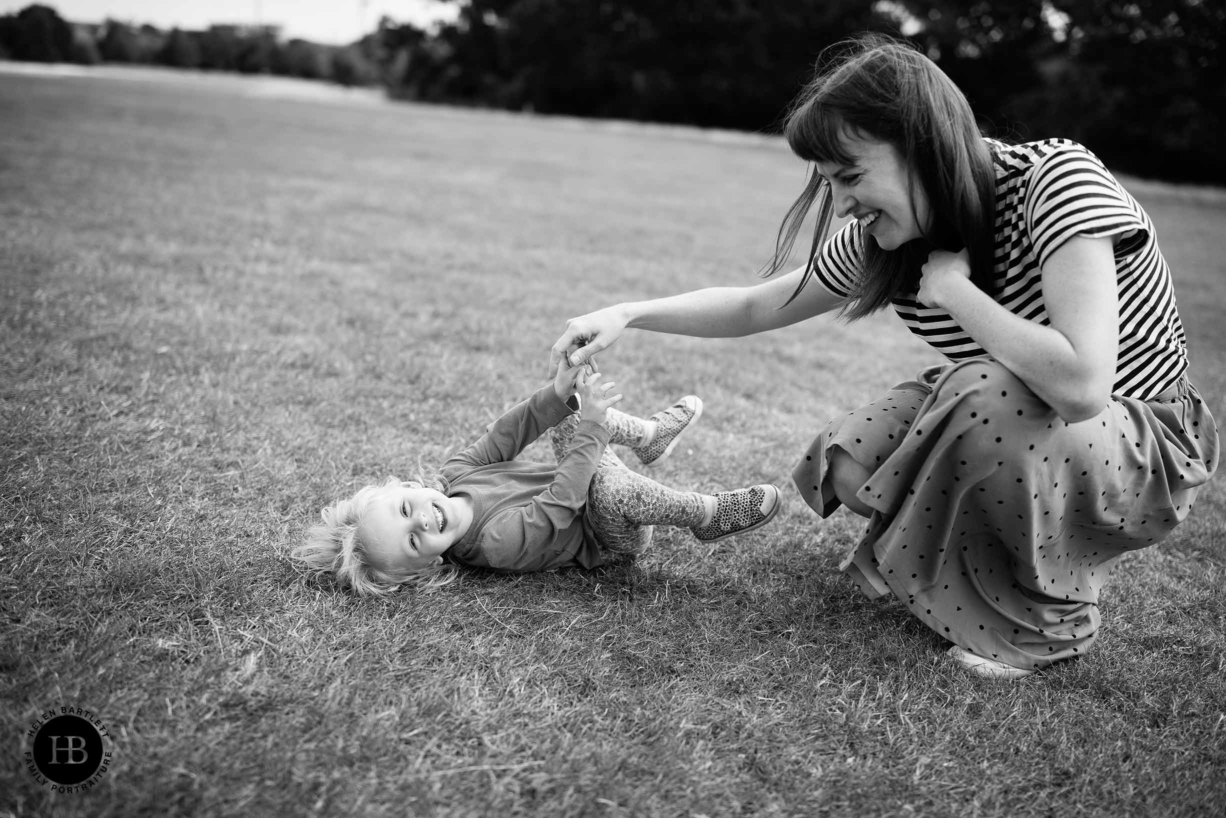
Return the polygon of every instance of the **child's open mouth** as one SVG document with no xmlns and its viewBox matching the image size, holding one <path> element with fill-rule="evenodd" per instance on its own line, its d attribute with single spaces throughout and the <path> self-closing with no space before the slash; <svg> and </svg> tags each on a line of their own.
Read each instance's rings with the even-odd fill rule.
<svg viewBox="0 0 1226 818">
<path fill-rule="evenodd" d="M 437 505 L 432 503 L 432 509 L 434 514 L 436 525 L 436 530 L 440 533 L 446 530 L 447 521 L 441 509 Z"/>
</svg>

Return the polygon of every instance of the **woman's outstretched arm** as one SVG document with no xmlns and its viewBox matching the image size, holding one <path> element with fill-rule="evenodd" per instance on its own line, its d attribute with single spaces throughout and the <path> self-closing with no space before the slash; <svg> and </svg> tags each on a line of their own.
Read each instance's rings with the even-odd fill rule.
<svg viewBox="0 0 1226 818">
<path fill-rule="evenodd" d="M 741 337 L 790 325 L 839 307 L 844 301 L 816 281 L 810 281 L 799 295 L 786 307 L 780 308 L 794 292 L 804 274 L 804 267 L 790 273 L 751 287 L 714 287 L 652 300 L 618 304 L 569 320 L 566 330 L 551 348 L 550 367 L 555 369 L 564 355 L 569 355 L 573 364 L 585 362 L 614 343 L 625 329 L 639 329 L 663 333 L 701 337 Z"/>
</svg>

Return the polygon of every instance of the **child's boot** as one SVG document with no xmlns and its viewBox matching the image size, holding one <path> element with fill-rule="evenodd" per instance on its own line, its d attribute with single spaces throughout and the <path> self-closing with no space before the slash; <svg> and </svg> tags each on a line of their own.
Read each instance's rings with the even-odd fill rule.
<svg viewBox="0 0 1226 818">
<path fill-rule="evenodd" d="M 648 466 L 656 464 L 667 458 L 675 448 L 681 434 L 702 415 L 702 400 L 696 396 L 689 395 L 682 398 L 669 408 L 651 415 L 648 420 L 657 422 L 654 436 L 650 442 L 633 450 L 642 464 Z"/>
<path fill-rule="evenodd" d="M 708 524 L 690 529 L 698 540 L 709 543 L 754 530 L 768 523 L 777 513 L 782 504 L 780 492 L 775 486 L 767 484 L 716 494 L 716 510 Z"/>
</svg>

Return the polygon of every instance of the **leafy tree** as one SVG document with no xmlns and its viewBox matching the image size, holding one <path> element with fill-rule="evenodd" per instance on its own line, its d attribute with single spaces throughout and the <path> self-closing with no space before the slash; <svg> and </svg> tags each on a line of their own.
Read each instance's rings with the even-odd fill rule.
<svg viewBox="0 0 1226 818">
<path fill-rule="evenodd" d="M 237 71 L 242 44 L 237 27 L 230 25 L 215 25 L 200 34 L 199 39 L 201 55 L 200 68 L 222 71 Z"/>
<path fill-rule="evenodd" d="M 1024 126 L 1008 103 L 1016 96 L 1032 91 L 1043 82 L 1037 65 L 1049 52 L 1054 43 L 1047 0 L 899 0 L 894 6 L 902 11 L 895 16 L 911 37 L 967 95 L 984 129 L 991 134 L 1013 138 Z"/>
<path fill-rule="evenodd" d="M 70 52 L 70 61 L 77 64 L 92 65 L 99 63 L 101 59 L 98 49 L 96 40 L 91 27 L 80 25 L 71 25 L 73 36 L 72 46 Z"/>
<path fill-rule="evenodd" d="M 1068 60 L 1057 67 L 1051 86 L 1061 104 L 1046 116 L 1067 112 L 1077 127 L 1077 136 L 1105 158 L 1112 157 L 1134 171 L 1169 179 L 1202 182 L 1226 182 L 1226 161 L 1217 146 L 1226 123 L 1226 86 L 1222 79 L 1226 63 L 1226 4 L 1212 0 L 1052 0 L 1068 20 L 1067 46 Z"/>
<path fill-rule="evenodd" d="M 201 50 L 197 37 L 192 33 L 175 28 L 169 34 L 163 47 L 156 58 L 158 63 L 172 67 L 187 69 L 194 69 L 200 67 L 202 59 Z"/>
<path fill-rule="evenodd" d="M 38 62 L 67 62 L 71 60 L 74 50 L 74 36 L 71 26 L 59 16 L 55 10 L 47 6 L 31 5 L 21 10 L 15 15 L 7 15 L 0 19 L 0 48 L 14 59 Z"/>
<path fill-rule="evenodd" d="M 137 63 L 142 62 L 141 46 L 139 37 L 132 27 L 124 23 L 108 19 L 104 24 L 104 32 L 98 47 L 101 58 L 107 62 L 124 63 Z"/>
<path fill-rule="evenodd" d="M 274 73 L 307 79 L 330 79 L 332 74 L 332 59 L 331 50 L 318 44 L 299 39 L 293 39 L 280 48 L 274 56 L 272 69 Z"/>
<path fill-rule="evenodd" d="M 374 84 L 378 78 L 378 71 L 376 65 L 371 61 L 356 47 L 347 47 L 334 50 L 332 58 L 332 79 L 339 84 L 346 86 L 360 86 Z"/>
<path fill-rule="evenodd" d="M 274 62 L 274 55 L 278 47 L 274 32 L 264 30 L 256 33 L 238 37 L 238 45 L 235 58 L 235 66 L 239 72 L 249 74 L 260 74 L 271 73 Z"/>
<path fill-rule="evenodd" d="M 771 127 L 806 78 L 821 48 L 856 31 L 887 26 L 889 22 L 861 0 L 793 0 L 785 4 L 758 0 L 675 0 L 666 4 L 650 0 L 467 0 L 460 4 L 458 20 L 410 49 L 399 82 L 414 89 L 412 96 L 590 116 L 613 116 L 759 129 Z"/>
</svg>

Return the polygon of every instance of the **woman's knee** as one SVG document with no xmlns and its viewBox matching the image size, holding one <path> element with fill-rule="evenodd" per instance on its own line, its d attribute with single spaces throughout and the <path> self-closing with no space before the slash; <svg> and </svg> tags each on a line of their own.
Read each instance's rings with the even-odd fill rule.
<svg viewBox="0 0 1226 818">
<path fill-rule="evenodd" d="M 834 449 L 830 458 L 828 480 L 836 496 L 842 504 L 855 513 L 866 517 L 871 516 L 873 509 L 858 498 L 858 491 L 871 477 L 872 471 L 857 461 L 843 449 Z"/>
<path fill-rule="evenodd" d="M 1031 389 L 1008 368 L 993 359 L 978 358 L 961 363 L 949 371 L 935 387 L 936 401 L 953 400 L 971 410 L 991 410 L 1014 406 L 1031 406 L 1038 400 Z"/>
</svg>

